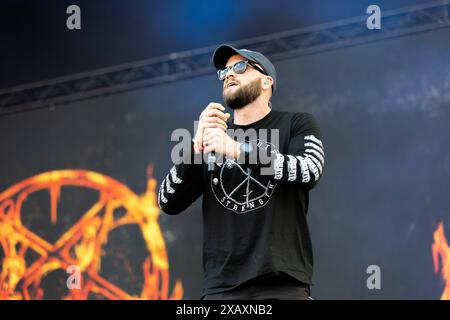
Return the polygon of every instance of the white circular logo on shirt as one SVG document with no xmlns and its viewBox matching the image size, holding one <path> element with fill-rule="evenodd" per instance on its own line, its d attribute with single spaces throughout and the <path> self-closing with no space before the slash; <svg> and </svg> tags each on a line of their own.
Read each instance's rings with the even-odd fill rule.
<svg viewBox="0 0 450 320">
<path fill-rule="evenodd" d="M 240 165 L 234 160 L 227 158 L 225 162 L 219 165 L 219 169 L 216 169 L 211 175 L 211 187 L 214 194 L 219 203 L 227 209 L 239 214 L 244 213 L 261 208 L 267 204 L 276 186 L 276 185 L 268 176 L 258 175 L 249 168 Z M 258 147 L 267 147 L 274 150 L 274 145 L 265 141 L 257 140 Z"/>
</svg>

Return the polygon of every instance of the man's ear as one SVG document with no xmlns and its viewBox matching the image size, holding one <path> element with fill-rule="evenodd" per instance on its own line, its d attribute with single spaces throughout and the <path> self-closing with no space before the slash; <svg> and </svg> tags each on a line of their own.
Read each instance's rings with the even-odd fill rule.
<svg viewBox="0 0 450 320">
<path fill-rule="evenodd" d="M 268 89 L 271 88 L 271 87 L 273 83 L 273 78 L 269 76 L 266 76 L 263 81 L 263 85 L 264 89 Z"/>
</svg>

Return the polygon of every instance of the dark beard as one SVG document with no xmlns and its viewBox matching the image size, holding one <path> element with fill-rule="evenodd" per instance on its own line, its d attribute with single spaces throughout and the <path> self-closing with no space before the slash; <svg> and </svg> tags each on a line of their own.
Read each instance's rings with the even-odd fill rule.
<svg viewBox="0 0 450 320">
<path fill-rule="evenodd" d="M 240 109 L 256 100 L 260 95 L 262 91 L 261 79 L 256 79 L 244 86 L 242 86 L 232 93 L 227 95 L 223 94 L 223 99 L 228 106 L 233 110 Z"/>
</svg>

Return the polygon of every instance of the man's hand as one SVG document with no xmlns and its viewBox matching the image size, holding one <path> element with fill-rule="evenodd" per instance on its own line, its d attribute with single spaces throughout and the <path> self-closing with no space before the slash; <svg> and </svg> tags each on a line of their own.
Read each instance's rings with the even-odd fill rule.
<svg viewBox="0 0 450 320">
<path fill-rule="evenodd" d="M 240 152 L 240 143 L 232 139 L 226 132 L 219 128 L 208 128 L 204 130 L 203 139 L 204 153 L 209 153 L 213 151 L 220 154 L 224 155 L 229 158 L 238 159 Z"/>
<path fill-rule="evenodd" d="M 199 120 L 197 131 L 194 138 L 194 150 L 197 154 L 204 151 L 205 145 L 203 144 L 204 138 L 204 133 L 206 129 L 211 129 L 213 128 L 218 129 L 225 133 L 227 126 L 226 121 L 229 119 L 230 115 L 229 113 L 224 113 L 225 108 L 221 104 L 212 102 L 208 105 L 200 115 Z"/>
</svg>

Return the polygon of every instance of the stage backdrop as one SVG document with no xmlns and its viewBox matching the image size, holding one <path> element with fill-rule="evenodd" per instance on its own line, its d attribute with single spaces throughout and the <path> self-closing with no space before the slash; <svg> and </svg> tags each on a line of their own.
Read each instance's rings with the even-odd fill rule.
<svg viewBox="0 0 450 320">
<path fill-rule="evenodd" d="M 196 299 L 200 298 L 202 236 L 201 199 L 179 216 L 168 216 L 159 212 L 155 204 L 155 190 L 170 168 L 171 132 L 178 127 L 192 129 L 193 122 L 210 101 L 221 102 L 221 85 L 213 74 L 176 82 L 0 118 L 0 241 L 0 298 L 92 298 Z M 325 173 L 320 183 L 311 193 L 309 216 L 314 250 L 315 268 L 312 296 L 317 299 L 439 299 L 450 286 L 450 260 L 450 250 L 446 241 L 450 234 L 450 61 L 450 29 L 436 31 L 298 57 L 276 62 L 279 78 L 278 89 L 273 100 L 274 109 L 312 112 L 322 127 L 326 156 Z M 381 273 L 381 289 L 367 288 L 368 266 L 378 266 Z M 72 265 L 78 265 L 74 270 L 67 270 Z"/>
</svg>

